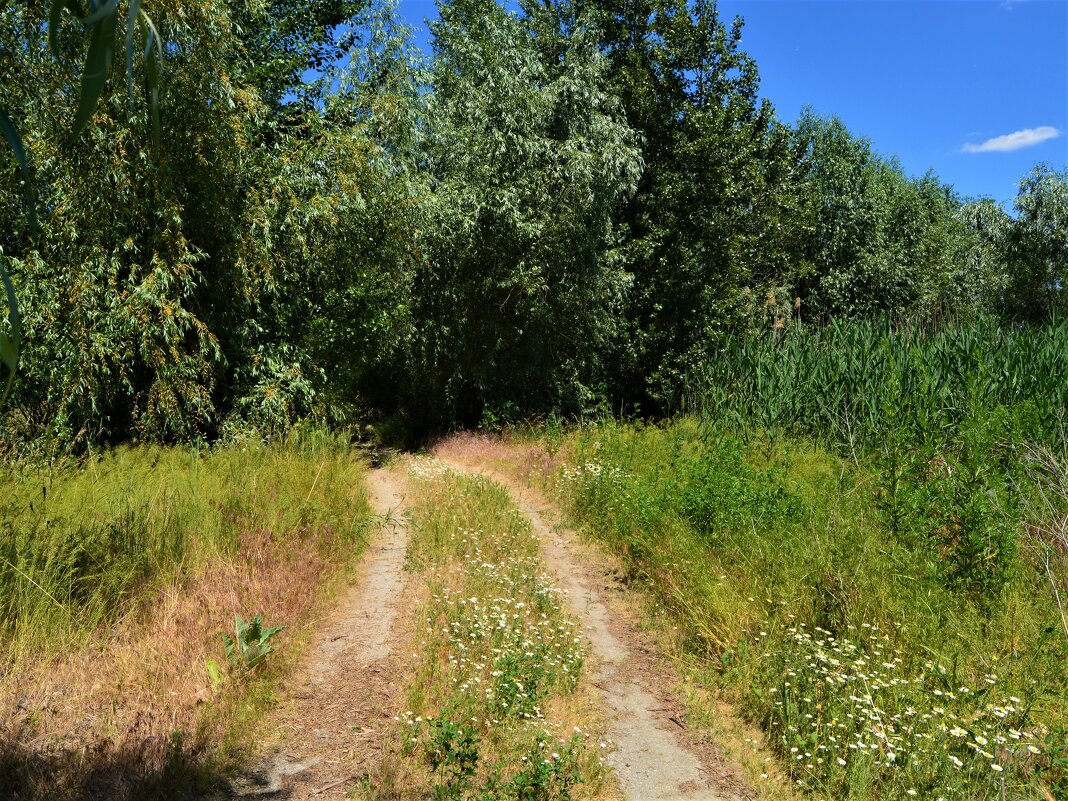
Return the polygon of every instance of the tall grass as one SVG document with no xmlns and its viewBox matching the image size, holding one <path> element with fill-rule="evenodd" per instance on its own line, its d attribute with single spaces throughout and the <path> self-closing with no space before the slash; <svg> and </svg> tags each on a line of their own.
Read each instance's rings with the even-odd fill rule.
<svg viewBox="0 0 1068 801">
<path fill-rule="evenodd" d="M 766 435 L 800 435 L 818 438 L 833 449 L 851 455 L 878 450 L 889 432 L 907 429 L 928 436 L 947 434 L 979 410 L 1010 409 L 1020 439 L 1063 447 L 1068 419 L 1068 320 L 1062 319 L 1045 326 L 1010 328 L 987 318 L 970 323 L 937 327 L 881 321 L 836 320 L 822 328 L 762 332 L 723 341 L 719 357 L 707 363 L 693 385 L 697 403 L 708 416 L 743 433 L 759 431 Z"/>
<path fill-rule="evenodd" d="M 256 438 L 205 448 L 127 447 L 76 462 L 7 466 L 0 475 L 3 505 L 0 509 L 0 797 L 132 798 L 162 780 L 177 798 L 211 766 L 227 763 L 249 747 L 254 718 L 268 704 L 276 669 L 285 665 L 324 587 L 343 573 L 363 547 L 370 512 L 362 482 L 365 467 L 343 438 L 312 430 L 299 430 L 268 444 Z M 227 673 L 221 634 L 232 630 L 235 613 L 247 618 L 259 612 L 268 624 L 286 626 L 269 661 L 254 672 Z"/>
<path fill-rule="evenodd" d="M 127 447 L 78 463 L 7 467 L 0 478 L 0 643 L 33 647 L 90 634 L 179 573 L 192 571 L 217 558 L 232 558 L 239 549 L 242 535 L 252 529 L 282 533 L 329 520 L 342 541 L 353 542 L 363 523 L 365 510 L 358 504 L 348 509 L 328 508 L 338 495 L 351 497 L 353 472 L 321 467 L 342 453 L 342 443 L 324 435 L 302 432 L 271 448 L 256 439 L 212 449 L 145 447 Z"/>
<path fill-rule="evenodd" d="M 634 578 L 672 611 L 708 684 L 726 692 L 765 732 L 796 784 L 821 799 L 1041 799 L 1068 794 L 1068 642 L 1056 590 L 1046 569 L 1063 581 L 1068 558 L 1052 541 L 1032 560 L 1031 536 L 1019 520 L 1016 526 L 1028 549 L 1008 560 L 999 593 L 981 597 L 946 573 L 947 554 L 927 537 L 895 535 L 886 508 L 880 459 L 853 461 L 796 439 L 745 443 L 736 433 L 710 430 L 708 422 L 689 419 L 653 427 L 606 423 L 571 434 L 564 448 L 571 458 L 558 483 L 564 505 L 583 529 L 623 557 Z M 1064 501 L 1052 501 L 1063 516 Z"/>
<path fill-rule="evenodd" d="M 1018 547 L 1019 519 L 1028 501 L 1026 459 L 1029 449 L 1041 446 L 1062 459 L 1068 451 L 1068 321 L 1058 320 L 1043 327 L 1005 327 L 990 319 L 935 327 L 879 321 L 838 321 L 817 330 L 799 326 L 725 342 L 720 358 L 708 364 L 698 384 L 698 401 L 708 433 L 732 431 L 747 441 L 773 446 L 781 437 L 810 437 L 837 453 L 874 466 L 879 477 L 877 504 L 891 534 L 902 541 L 923 542 L 941 556 L 944 579 L 991 603 L 995 602 L 1011 571 Z"/>
</svg>

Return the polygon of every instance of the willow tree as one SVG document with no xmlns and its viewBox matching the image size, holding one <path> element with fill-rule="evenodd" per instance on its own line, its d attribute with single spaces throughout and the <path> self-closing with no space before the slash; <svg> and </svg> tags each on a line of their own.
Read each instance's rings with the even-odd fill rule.
<svg viewBox="0 0 1068 801">
<path fill-rule="evenodd" d="M 30 248 L 26 246 L 29 227 L 19 174 L 0 174 L 0 251 L 22 254 L 9 265 L 21 289 L 27 357 L 9 409 L 6 431 L 31 438 L 46 434 L 114 441 L 136 438 L 179 440 L 215 436 L 228 425 L 279 426 L 323 410 L 329 353 L 338 349 L 316 323 L 339 310 L 330 297 L 355 295 L 344 310 L 355 317 L 376 317 L 381 297 L 360 301 L 360 288 L 382 284 L 374 270 L 390 252 L 352 245 L 384 230 L 406 201 L 403 192 L 389 193 L 396 173 L 392 144 L 352 118 L 363 99 L 339 96 L 332 69 L 323 80 L 305 80 L 305 70 L 365 49 L 363 3 L 192 4 L 162 0 L 152 3 L 152 20 L 168 41 L 163 53 L 156 136 L 152 105 L 132 100 L 124 81 L 105 84 L 79 138 L 71 141 L 70 125 L 82 103 L 73 77 L 85 45 L 82 31 L 72 24 L 58 31 L 61 60 L 50 54 L 42 21 L 23 5 L 3 8 L 0 105 L 16 116 L 33 166 L 41 226 Z M 121 47 L 110 49 L 110 73 L 121 76 L 127 55 Z M 378 107 L 393 109 L 388 97 Z"/>
<path fill-rule="evenodd" d="M 433 25 L 435 59 L 427 115 L 429 130 L 427 161 L 433 189 L 428 265 L 415 282 L 416 319 L 421 322 L 413 362 L 421 367 L 412 394 L 412 408 L 436 401 L 430 416 L 476 423 L 485 414 L 583 409 L 599 376 L 599 355 L 613 334 L 618 304 L 626 287 L 627 273 L 609 256 L 615 208 L 633 189 L 641 166 L 635 140 L 607 86 L 607 63 L 582 18 L 567 27 L 539 27 L 526 15 L 509 13 L 492 0 L 455 0 L 440 4 L 440 20 Z"/>
<path fill-rule="evenodd" d="M 1013 277 L 1005 310 L 1015 318 L 1033 322 L 1041 322 L 1063 313 L 1068 304 L 1065 298 L 1068 285 L 1068 167 L 1063 172 L 1044 164 L 1035 166 L 1020 182 L 1014 204 L 1017 216 L 1008 238 L 1006 252 Z"/>
</svg>

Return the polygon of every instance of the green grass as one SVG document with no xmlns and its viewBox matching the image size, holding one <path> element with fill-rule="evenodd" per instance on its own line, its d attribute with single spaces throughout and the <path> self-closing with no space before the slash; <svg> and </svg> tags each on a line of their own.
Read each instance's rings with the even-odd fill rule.
<svg viewBox="0 0 1068 801">
<path fill-rule="evenodd" d="M 590 731 L 588 689 L 580 687 L 584 655 L 576 626 L 562 607 L 561 593 L 543 572 L 535 535 L 504 489 L 493 482 L 446 469 L 436 461 L 420 460 L 412 466 L 412 519 L 409 558 L 428 588 L 416 612 L 419 657 L 405 683 L 406 708 L 398 720 L 397 775 L 379 785 L 376 797 L 463 799 L 593 798 L 604 792 L 607 773 L 600 760 L 602 746 Z"/>
<path fill-rule="evenodd" d="M 635 577 L 666 604 L 689 637 L 688 650 L 705 662 L 705 682 L 727 693 L 750 719 L 761 724 L 796 784 L 821 799 L 1001 798 L 1003 779 L 1007 798 L 1065 797 L 1068 718 L 1068 642 L 1049 576 L 1029 545 L 1006 559 L 1005 573 L 983 591 L 959 582 L 945 565 L 955 557 L 935 532 L 893 528 L 886 512 L 885 474 L 879 461 L 846 460 L 812 444 L 784 438 L 743 441 L 732 433 L 689 419 L 657 426 L 604 424 L 573 433 L 563 444 L 571 460 L 557 484 L 564 506 L 584 530 L 623 557 Z M 1048 550 L 1062 583 L 1068 555 Z M 931 503 L 939 496 L 929 493 L 915 503 Z"/>
<path fill-rule="evenodd" d="M 816 439 L 838 453 L 853 456 L 880 451 L 889 436 L 940 440 L 975 417 L 1000 408 L 1007 437 L 1063 448 L 1068 420 L 1068 320 L 1062 319 L 1043 326 L 1010 327 L 988 318 L 972 322 L 931 327 L 918 322 L 894 324 L 890 321 L 834 320 L 828 326 L 753 333 L 724 340 L 720 354 L 691 376 L 693 403 L 721 426 L 731 428 L 744 438 L 756 434 L 762 437 L 799 436 Z"/>
<path fill-rule="evenodd" d="M 231 559 L 240 549 L 242 535 L 253 529 L 281 534 L 309 526 L 331 525 L 342 543 L 358 542 L 366 516 L 366 506 L 349 504 L 358 473 L 354 464 L 337 470 L 345 446 L 328 435 L 304 431 L 270 448 L 255 439 L 205 450 L 190 448 L 126 447 L 74 464 L 8 467 L 0 476 L 0 646 L 37 648 L 91 634 L 168 581 L 216 559 Z"/>
</svg>

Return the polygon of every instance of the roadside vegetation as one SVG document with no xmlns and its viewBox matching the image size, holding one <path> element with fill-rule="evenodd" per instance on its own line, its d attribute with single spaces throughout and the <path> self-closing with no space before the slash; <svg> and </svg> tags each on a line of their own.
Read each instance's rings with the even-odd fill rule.
<svg viewBox="0 0 1068 801">
<path fill-rule="evenodd" d="M 415 615 L 418 654 L 404 683 L 403 710 L 396 723 L 392 773 L 373 790 L 377 798 L 492 799 L 584 799 L 605 797 L 611 784 L 601 759 L 609 745 L 597 737 L 597 717 L 588 686 L 583 682 L 585 651 L 580 630 L 564 609 L 563 595 L 543 569 L 536 536 L 505 490 L 488 479 L 459 473 L 432 459 L 419 459 L 412 464 L 410 564 L 425 585 Z"/>
<path fill-rule="evenodd" d="M 310 430 L 293 433 L 271 445 L 253 437 L 215 448 L 125 448 L 80 460 L 5 467 L 2 479 L 5 499 L 0 550 L 0 795 L 15 798 L 145 798 L 155 790 L 179 793 L 207 783 L 249 748 L 257 715 L 269 704 L 275 684 L 302 643 L 302 627 L 363 548 L 369 511 L 362 484 L 364 467 L 343 438 Z"/>
<path fill-rule="evenodd" d="M 760 725 L 798 787 L 825 799 L 910 798 L 1061 798 L 1068 792 L 1068 583 L 1066 462 L 1060 426 L 1064 411 L 1059 327 L 1011 333 L 992 328 L 926 334 L 860 326 L 747 341 L 726 353 L 705 396 L 707 413 L 654 425 L 601 422 L 548 441 L 568 458 L 556 484 L 562 502 L 583 529 L 625 560 L 634 579 L 669 608 L 688 636 L 687 650 L 705 663 L 704 679 Z"/>
<path fill-rule="evenodd" d="M 823 798 L 1068 798 L 1068 431 L 1068 169 L 1037 163 L 1019 181 L 1011 212 L 988 198 L 965 198 L 931 172 L 917 177 L 826 109 L 783 120 L 761 92 L 758 64 L 744 49 L 744 20 L 722 18 L 714 0 L 440 0 L 424 54 L 390 0 L 92 0 L 0 4 L 0 384 L 0 787 L 24 797 L 104 796 L 119 776 L 168 787 L 225 764 L 244 746 L 320 597 L 360 550 L 369 513 L 348 431 L 414 448 L 443 432 L 536 420 L 601 421 L 573 431 L 547 426 L 543 437 L 570 461 L 556 484 L 569 515 L 616 553 L 675 617 L 708 681 L 763 728 L 799 790 Z M 404 784 L 433 795 L 595 796 L 607 787 L 586 717 L 571 721 L 583 658 L 526 530 L 491 484 L 449 473 L 419 476 L 413 563 L 432 577 L 419 648 L 431 658 L 411 677 L 397 740 Z"/>
</svg>

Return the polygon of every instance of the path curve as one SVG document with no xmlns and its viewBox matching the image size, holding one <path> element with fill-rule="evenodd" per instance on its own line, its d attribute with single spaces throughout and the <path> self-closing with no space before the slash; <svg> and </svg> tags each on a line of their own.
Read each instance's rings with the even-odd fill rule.
<svg viewBox="0 0 1068 801">
<path fill-rule="evenodd" d="M 438 458 L 457 469 L 478 472 L 506 488 L 515 504 L 528 518 L 541 543 L 543 559 L 567 595 L 569 610 L 580 622 L 587 634 L 596 665 L 594 680 L 609 714 L 609 735 L 617 746 L 607 759 L 617 776 L 627 801 L 729 801 L 737 796 L 721 794 L 708 783 L 701 761 L 678 736 L 678 727 L 664 712 L 664 701 L 652 692 L 644 673 L 631 669 L 639 659 L 631 647 L 612 631 L 610 611 L 588 579 L 579 559 L 575 554 L 576 536 L 572 531 L 549 527 L 544 518 L 545 511 L 534 496 L 495 471 L 453 456 L 447 446 L 434 450 Z"/>
</svg>

